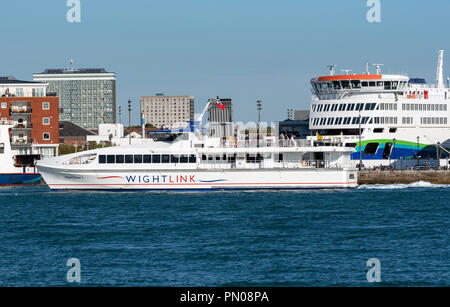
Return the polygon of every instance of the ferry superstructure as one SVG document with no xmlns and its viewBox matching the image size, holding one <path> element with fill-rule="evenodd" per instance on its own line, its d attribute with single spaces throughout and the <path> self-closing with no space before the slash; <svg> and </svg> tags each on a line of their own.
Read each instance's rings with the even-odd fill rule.
<svg viewBox="0 0 450 307">
<path fill-rule="evenodd" d="M 376 74 L 367 73 L 358 75 L 354 74 L 335 75 L 333 66 L 330 66 L 330 75 L 313 78 L 311 82 L 314 94 L 311 105 L 310 128 L 315 135 L 315 139 L 325 143 L 339 139 L 347 145 L 356 149 L 352 156 L 352 160 L 356 163 L 361 158 L 365 167 L 392 164 L 392 161 L 401 160 L 414 162 L 420 159 L 436 159 L 438 151 L 441 159 L 447 152 L 446 148 L 450 148 L 450 110 L 449 105 L 450 89 L 444 85 L 443 72 L 443 50 L 439 50 L 437 80 L 437 85 L 427 85 L 424 79 L 416 78 L 411 78 L 405 75 L 390 75 L 381 73 L 381 65 L 376 64 L 377 68 Z"/>
<path fill-rule="evenodd" d="M 42 178 L 41 175 L 36 172 L 33 161 L 28 165 L 21 164 L 20 166 L 16 163 L 18 162 L 11 148 L 10 133 L 10 129 L 14 126 L 12 123 L 4 122 L 0 124 L 0 186 L 10 185 L 35 184 L 39 184 Z"/>
<path fill-rule="evenodd" d="M 256 140 L 243 138 L 227 139 L 210 136 L 192 126 L 184 131 L 173 131 L 152 134 L 152 139 L 143 144 L 112 147 L 88 151 L 39 161 L 37 167 L 50 188 L 56 190 L 224 190 L 285 189 L 350 188 L 357 186 L 357 170 L 350 166 L 350 155 L 355 149 L 344 147 L 342 143 L 329 146 L 318 146 L 314 141 L 286 139 L 273 135 Z"/>
</svg>

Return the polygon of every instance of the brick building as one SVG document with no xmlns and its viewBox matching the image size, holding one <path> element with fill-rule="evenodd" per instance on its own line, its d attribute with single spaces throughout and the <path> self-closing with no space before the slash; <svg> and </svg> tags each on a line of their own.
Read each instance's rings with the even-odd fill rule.
<svg viewBox="0 0 450 307">
<path fill-rule="evenodd" d="M 24 156 L 31 155 L 39 155 L 42 157 L 50 157 L 58 155 L 59 137 L 59 121 L 58 117 L 59 109 L 59 104 L 58 97 L 19 97 L 2 95 L 0 98 L 0 121 L 4 124 L 9 124 L 13 125 L 10 131 L 11 146 L 16 155 Z"/>
</svg>

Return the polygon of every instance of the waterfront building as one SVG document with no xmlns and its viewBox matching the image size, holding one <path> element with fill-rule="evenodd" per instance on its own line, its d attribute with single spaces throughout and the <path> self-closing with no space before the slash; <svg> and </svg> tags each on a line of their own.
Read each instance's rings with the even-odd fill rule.
<svg viewBox="0 0 450 307">
<path fill-rule="evenodd" d="M 157 94 L 154 96 L 141 96 L 140 103 L 141 112 L 144 116 L 145 122 L 159 128 L 165 127 L 166 128 L 179 128 L 184 127 L 188 124 L 185 122 L 194 120 L 194 97 L 189 95 L 171 96 L 167 96 L 163 94 Z"/>
<path fill-rule="evenodd" d="M 59 143 L 72 146 L 78 146 L 87 145 L 89 135 L 94 137 L 95 133 L 89 130 L 83 128 L 69 121 L 60 121 L 59 126 L 60 134 Z"/>
<path fill-rule="evenodd" d="M 209 130 L 211 136 L 220 137 L 226 137 L 233 136 L 233 112 L 232 99 L 228 98 L 218 98 L 209 99 L 209 105 L 208 110 L 210 127 Z"/>
<path fill-rule="evenodd" d="M 12 125 L 10 130 L 11 148 L 13 154 L 17 160 L 15 164 L 20 164 L 20 161 L 27 161 L 26 164 L 31 164 L 31 160 L 40 157 L 50 157 L 58 155 L 59 140 L 58 97 L 52 96 L 47 96 L 46 89 L 46 84 L 34 82 L 17 80 L 13 77 L 0 77 L 0 123 L 4 125 Z"/>
<path fill-rule="evenodd" d="M 310 111 L 308 110 L 295 110 L 294 113 L 294 118 L 279 122 L 279 133 L 284 135 L 288 137 L 293 137 L 299 139 L 306 139 L 312 133 L 309 129 L 309 125 Z"/>
<path fill-rule="evenodd" d="M 59 98 L 59 105 L 61 109 L 60 120 L 65 121 L 70 121 L 86 129 L 97 129 L 100 123 L 116 123 L 116 75 L 112 72 L 108 72 L 103 68 L 92 68 L 74 69 L 70 68 L 68 69 L 47 69 L 43 72 L 34 74 L 34 81 L 44 82 L 48 84 L 47 92 L 55 93 Z"/>
</svg>

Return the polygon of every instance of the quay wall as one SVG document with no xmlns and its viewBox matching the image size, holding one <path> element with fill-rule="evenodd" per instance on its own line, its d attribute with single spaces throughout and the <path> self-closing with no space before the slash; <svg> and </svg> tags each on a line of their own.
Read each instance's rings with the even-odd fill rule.
<svg viewBox="0 0 450 307">
<path fill-rule="evenodd" d="M 391 171 L 369 170 L 363 170 L 358 173 L 358 184 L 408 184 L 420 181 L 423 181 L 435 184 L 450 184 L 450 171 L 446 170 L 400 170 Z"/>
</svg>

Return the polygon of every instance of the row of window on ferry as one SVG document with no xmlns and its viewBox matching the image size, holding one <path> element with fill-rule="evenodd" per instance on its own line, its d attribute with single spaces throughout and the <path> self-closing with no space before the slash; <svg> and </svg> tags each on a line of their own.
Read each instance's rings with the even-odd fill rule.
<svg viewBox="0 0 450 307">
<path fill-rule="evenodd" d="M 364 110 L 368 111 L 375 110 L 376 104 L 377 103 L 366 103 L 368 104 L 360 103 L 353 103 L 349 104 L 324 104 L 312 105 L 312 111 L 315 112 L 327 112 L 332 111 L 330 112 L 341 111 L 360 111 Z"/>
<path fill-rule="evenodd" d="M 353 103 L 349 104 L 322 104 L 312 105 L 312 112 L 319 112 L 352 111 L 360 111 L 364 110 L 367 111 L 372 110 L 393 111 L 397 111 L 397 105 L 394 103 L 380 103 L 378 107 L 376 107 L 376 103 L 369 103 L 364 106 L 364 103 Z M 402 111 L 447 111 L 447 104 L 402 104 Z"/>
<path fill-rule="evenodd" d="M 319 125 L 321 126 L 326 125 L 358 125 L 360 121 L 359 117 L 339 117 L 335 118 L 314 118 L 312 123 L 314 126 Z M 369 120 L 369 117 L 362 117 L 361 120 L 361 124 L 363 125 L 367 124 Z M 371 121 L 369 123 L 370 124 L 373 122 Z"/>
<path fill-rule="evenodd" d="M 405 88 L 408 83 L 407 81 L 372 81 L 350 80 L 345 80 L 341 81 L 319 82 L 312 83 L 316 91 L 319 92 L 323 90 L 329 90 L 352 89 L 357 89 L 373 87 L 383 88 L 386 90 L 395 90 Z"/>
<path fill-rule="evenodd" d="M 156 164 L 165 163 L 196 163 L 196 155 L 175 155 L 163 154 L 161 155 L 157 154 L 149 155 L 130 154 L 126 155 L 99 155 L 99 164 L 140 164 L 144 163 L 148 164 L 152 163 Z"/>
</svg>

